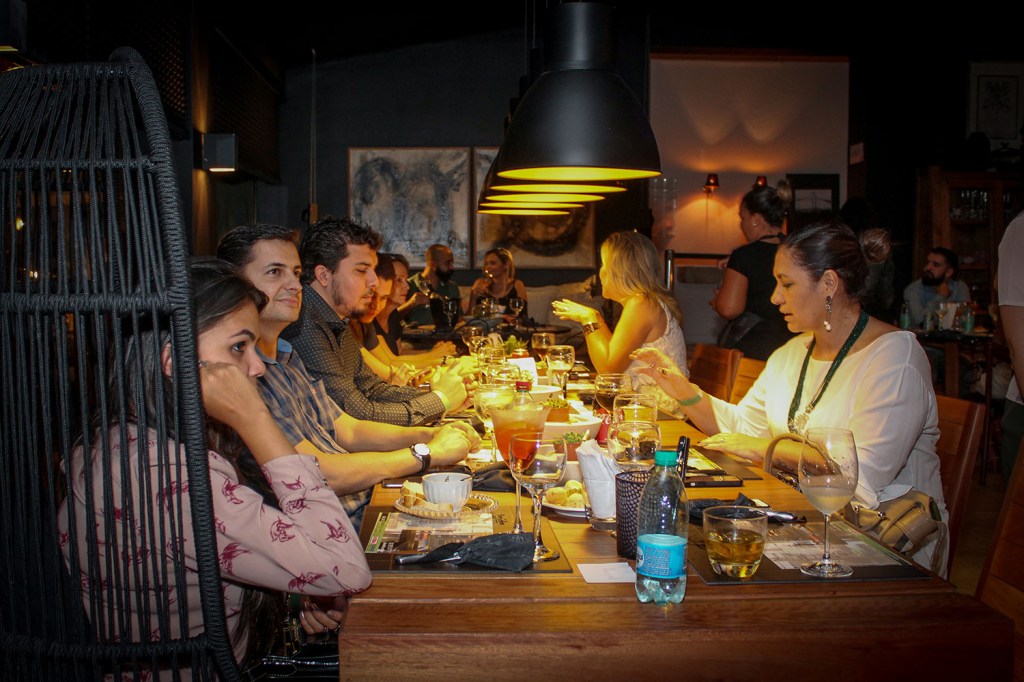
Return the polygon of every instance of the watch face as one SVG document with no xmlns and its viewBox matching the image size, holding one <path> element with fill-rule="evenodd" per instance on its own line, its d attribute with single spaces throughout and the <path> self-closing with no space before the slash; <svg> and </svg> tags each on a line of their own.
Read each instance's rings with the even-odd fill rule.
<svg viewBox="0 0 1024 682">
<path fill-rule="evenodd" d="M 424 443 L 417 443 L 412 446 L 413 453 L 418 456 L 429 455 L 430 451 L 429 447 Z"/>
</svg>

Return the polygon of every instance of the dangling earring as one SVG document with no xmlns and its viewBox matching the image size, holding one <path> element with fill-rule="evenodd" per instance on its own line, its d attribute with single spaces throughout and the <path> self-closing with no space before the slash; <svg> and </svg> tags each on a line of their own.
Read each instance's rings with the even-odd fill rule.
<svg viewBox="0 0 1024 682">
<path fill-rule="evenodd" d="M 831 332 L 832 330 L 831 318 L 832 312 L 832 297 L 827 295 L 825 304 L 826 310 L 826 318 L 824 322 L 824 327 L 827 332 Z"/>
</svg>

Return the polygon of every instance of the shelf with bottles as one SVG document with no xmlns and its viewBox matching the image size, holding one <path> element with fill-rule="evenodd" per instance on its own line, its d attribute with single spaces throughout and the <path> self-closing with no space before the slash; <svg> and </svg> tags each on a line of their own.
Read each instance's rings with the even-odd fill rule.
<svg viewBox="0 0 1024 682">
<path fill-rule="evenodd" d="M 987 225 L 989 221 L 990 191 L 988 189 L 973 187 L 950 187 L 949 194 L 950 207 L 949 216 L 951 220 L 958 224 L 982 224 Z"/>
</svg>

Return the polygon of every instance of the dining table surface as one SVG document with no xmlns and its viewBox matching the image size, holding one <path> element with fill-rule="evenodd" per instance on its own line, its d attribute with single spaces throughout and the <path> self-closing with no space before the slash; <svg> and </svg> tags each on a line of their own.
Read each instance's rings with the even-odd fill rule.
<svg viewBox="0 0 1024 682">
<path fill-rule="evenodd" d="M 1013 661 L 1013 624 L 1009 619 L 922 568 L 916 579 L 831 580 L 811 579 L 776 583 L 703 581 L 691 562 L 688 567 L 685 599 L 680 604 L 665 606 L 638 602 L 632 582 L 586 582 L 578 566 L 621 562 L 612 533 L 592 529 L 586 518 L 572 518 L 544 510 L 546 520 L 570 566 L 565 572 L 503 571 L 375 572 L 372 588 L 353 597 L 339 641 L 341 679 L 500 680 L 545 679 L 829 680 L 911 679 L 1010 680 Z M 809 519 L 821 517 L 797 490 L 756 469 L 759 477 L 744 480 L 741 488 L 687 488 L 690 499 L 734 496 L 737 491 L 768 502 L 775 509 L 803 512 Z M 377 512 L 392 510 L 399 490 L 376 486 L 361 532 L 364 545 Z M 687 422 L 670 418 L 660 422 L 663 447 L 674 447 L 681 434 L 698 442 L 704 436 Z M 513 503 L 513 493 L 490 493 L 504 507 Z M 524 499 L 524 525 L 533 527 Z"/>
</svg>

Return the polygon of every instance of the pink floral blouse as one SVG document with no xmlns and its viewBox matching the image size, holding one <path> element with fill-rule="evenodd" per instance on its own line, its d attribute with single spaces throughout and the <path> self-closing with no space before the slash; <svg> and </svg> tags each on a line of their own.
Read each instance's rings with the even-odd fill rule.
<svg viewBox="0 0 1024 682">
<path fill-rule="evenodd" d="M 333 491 L 327 486 L 315 457 L 299 454 L 275 458 L 262 469 L 280 503 L 280 510 L 267 505 L 257 491 L 239 482 L 235 470 L 225 458 L 211 451 L 208 455 L 224 607 L 230 633 L 234 630 L 241 605 L 244 584 L 312 596 L 348 595 L 368 589 L 372 577 L 357 534 Z M 120 556 L 135 552 L 135 564 L 153 567 L 153 556 L 143 537 L 170 538 L 175 514 L 168 514 L 163 529 L 139 528 L 149 520 L 134 520 L 134 539 L 123 548 L 110 548 L 102 541 L 121 542 L 124 525 L 123 509 L 142 492 L 137 470 L 140 465 L 139 444 L 134 432 L 128 443 L 126 467 L 120 460 L 121 449 L 116 426 L 108 432 L 113 444 L 112 480 L 107 492 L 113 493 L 113 510 L 104 509 L 101 502 L 104 490 L 100 457 L 83 458 L 81 447 L 73 453 L 72 471 L 68 477 L 68 499 L 62 506 L 58 524 L 64 556 L 70 561 L 68 503 L 75 504 L 79 578 L 85 591 L 98 584 L 104 610 L 108 609 L 112 598 L 105 555 L 112 549 Z M 181 493 L 183 575 L 187 586 L 187 623 L 182 627 L 176 603 L 169 608 L 170 629 L 163 637 L 195 636 L 203 627 L 187 482 Z M 165 507 L 169 492 L 177 488 L 185 470 L 183 462 L 162 473 L 150 463 L 150 508 Z M 90 547 L 86 535 L 86 523 L 95 524 L 99 538 L 99 575 L 88 575 Z M 149 597 L 149 639 L 160 639 L 156 598 Z M 85 467 L 89 465 L 96 512 L 88 519 L 85 497 Z M 141 611 L 135 574 L 119 578 L 130 587 L 132 612 Z M 106 625 L 111 631 L 96 633 L 103 642 L 120 639 L 114 625 Z M 155 433 L 148 442 L 149 459 L 156 461 Z M 112 510 L 115 535 L 103 533 Z M 173 565 L 176 552 L 170 547 L 162 561 Z M 132 638 L 139 638 L 137 617 L 132 619 Z M 87 612 L 91 615 L 88 591 L 82 595 Z M 243 654 L 244 641 L 236 645 L 236 657 Z M 173 582 L 176 574 L 168 565 L 167 577 Z M 147 505 L 133 503 L 136 515 Z M 156 582 L 150 570 L 150 590 Z M 129 472 L 130 480 L 122 479 L 123 471 Z"/>
</svg>

